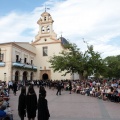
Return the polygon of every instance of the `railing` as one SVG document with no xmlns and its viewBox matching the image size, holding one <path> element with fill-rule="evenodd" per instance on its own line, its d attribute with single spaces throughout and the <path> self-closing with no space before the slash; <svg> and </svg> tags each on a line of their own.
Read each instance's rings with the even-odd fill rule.
<svg viewBox="0 0 120 120">
<path fill-rule="evenodd" d="M 13 62 L 12 65 L 13 67 L 25 69 L 33 70 L 37 70 L 37 66 L 32 65 L 30 64 L 26 64 L 17 62 Z"/>
<path fill-rule="evenodd" d="M 0 67 L 4 67 L 5 66 L 5 62 L 0 62 Z"/>
<path fill-rule="evenodd" d="M 25 66 L 24 65 L 24 64 L 16 62 L 13 62 L 12 66 L 21 67 Z"/>
</svg>

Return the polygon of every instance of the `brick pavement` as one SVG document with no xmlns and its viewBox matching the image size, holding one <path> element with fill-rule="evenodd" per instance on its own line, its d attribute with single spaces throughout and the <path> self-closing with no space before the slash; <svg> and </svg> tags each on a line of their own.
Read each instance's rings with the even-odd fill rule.
<svg viewBox="0 0 120 120">
<path fill-rule="evenodd" d="M 92 97 L 82 95 L 74 93 L 70 95 L 68 91 L 62 91 L 62 95 L 58 96 L 56 96 L 56 90 L 53 90 L 46 88 L 47 92 L 47 97 L 46 97 L 48 101 L 48 105 L 51 117 L 50 116 L 50 120 L 120 120 L 120 105 L 119 103 L 115 103 L 107 101 L 105 101 Z M 10 104 L 11 108 L 13 111 L 14 120 L 20 120 L 19 115 L 18 117 L 18 112 L 17 108 L 18 104 L 18 98 L 20 91 L 17 91 L 17 96 L 14 96 L 11 90 L 10 92 Z M 36 94 L 38 95 L 38 89 L 39 88 L 35 87 Z M 24 119 L 27 120 L 27 118 Z M 37 118 L 35 119 L 37 120 Z"/>
</svg>

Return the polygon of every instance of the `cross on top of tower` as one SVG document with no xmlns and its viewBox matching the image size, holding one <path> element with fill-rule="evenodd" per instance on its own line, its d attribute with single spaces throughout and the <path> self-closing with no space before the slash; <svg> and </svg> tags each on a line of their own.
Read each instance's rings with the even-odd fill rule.
<svg viewBox="0 0 120 120">
<path fill-rule="evenodd" d="M 45 3 L 45 13 L 47 9 L 48 10 L 51 8 L 47 8 Z"/>
</svg>

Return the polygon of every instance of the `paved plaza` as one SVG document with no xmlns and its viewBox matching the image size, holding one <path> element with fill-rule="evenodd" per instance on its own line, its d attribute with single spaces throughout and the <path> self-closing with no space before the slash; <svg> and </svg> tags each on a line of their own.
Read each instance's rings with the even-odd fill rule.
<svg viewBox="0 0 120 120">
<path fill-rule="evenodd" d="M 103 101 L 103 100 L 92 97 L 82 95 L 74 93 L 70 94 L 69 93 L 68 91 L 62 91 L 62 95 L 56 96 L 56 89 L 54 90 L 47 88 L 46 87 L 47 93 L 47 97 L 46 97 L 48 101 L 48 105 L 51 117 L 50 116 L 50 120 L 120 120 L 120 103 L 116 103 L 107 101 Z M 18 97 L 20 93 L 20 91 L 17 91 L 17 96 L 14 96 L 11 90 L 10 93 L 10 105 L 13 113 L 14 119 L 15 120 L 20 120 L 19 115 L 18 117 L 18 112 L 17 108 L 18 104 Z M 37 95 L 38 95 L 38 91 L 39 91 L 37 87 L 34 87 Z M 27 120 L 27 118 L 24 119 Z M 38 118 L 34 119 L 37 120 L 37 119 Z"/>
</svg>

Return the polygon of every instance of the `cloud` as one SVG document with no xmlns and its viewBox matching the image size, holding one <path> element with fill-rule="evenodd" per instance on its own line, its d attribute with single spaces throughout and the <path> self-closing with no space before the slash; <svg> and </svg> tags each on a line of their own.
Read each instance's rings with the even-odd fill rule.
<svg viewBox="0 0 120 120">
<path fill-rule="evenodd" d="M 113 0 L 80 0 L 78 1 L 68 0 L 64 2 L 59 4 L 58 2 L 53 8 L 53 13 L 52 13 L 55 19 L 55 28 L 58 34 L 60 30 L 63 31 L 63 35 L 65 35 L 71 42 L 75 42 L 80 48 L 85 49 L 85 45 L 81 42 L 83 37 L 89 44 L 93 44 L 96 51 L 97 51 L 101 52 L 103 57 L 110 55 L 116 55 L 120 53 L 120 47 L 118 43 L 116 46 L 113 46 L 112 42 L 111 41 L 118 36 L 120 36 L 120 14 L 119 16 L 120 8 L 119 6 L 120 2 L 119 0 L 111 1 Z M 118 38 L 118 40 L 120 44 L 120 40 Z"/>
<path fill-rule="evenodd" d="M 0 42 L 18 41 L 22 41 L 31 42 L 32 39 L 33 41 L 36 34 L 37 34 L 39 30 L 39 26 L 37 25 L 37 21 L 40 17 L 41 13 L 44 12 L 44 4 L 45 4 L 51 9 L 48 11 L 52 16 L 53 20 L 55 21 L 53 25 L 54 30 L 57 34 L 59 38 L 60 36 L 62 31 L 63 36 L 71 42 L 76 43 L 82 50 L 86 50 L 86 46 L 83 42 L 82 38 L 90 44 L 94 45 L 95 50 L 101 53 L 102 53 L 103 58 L 104 57 L 112 55 L 116 55 L 120 53 L 120 44 L 113 44 L 113 39 L 117 38 L 119 42 L 120 41 L 118 37 L 119 35 L 120 37 L 120 6 L 119 8 L 120 1 L 118 0 L 68 0 L 62 1 L 64 0 L 49 0 L 40 7 L 36 7 L 33 11 L 25 13 L 10 12 L 5 16 L 0 16 L 0 34 L 1 38 Z"/>
<path fill-rule="evenodd" d="M 32 27 L 34 26 L 30 26 L 31 22 L 28 18 L 29 15 L 27 14 L 19 14 L 12 12 L 8 14 L 9 15 L 3 16 L 0 20 L 0 30 L 1 40 L 0 40 L 1 42 L 5 42 L 20 41 L 29 41 L 27 40 L 31 37 L 27 36 L 22 36 L 22 34 L 21 33 L 25 30 L 30 28 L 34 29 Z"/>
</svg>

